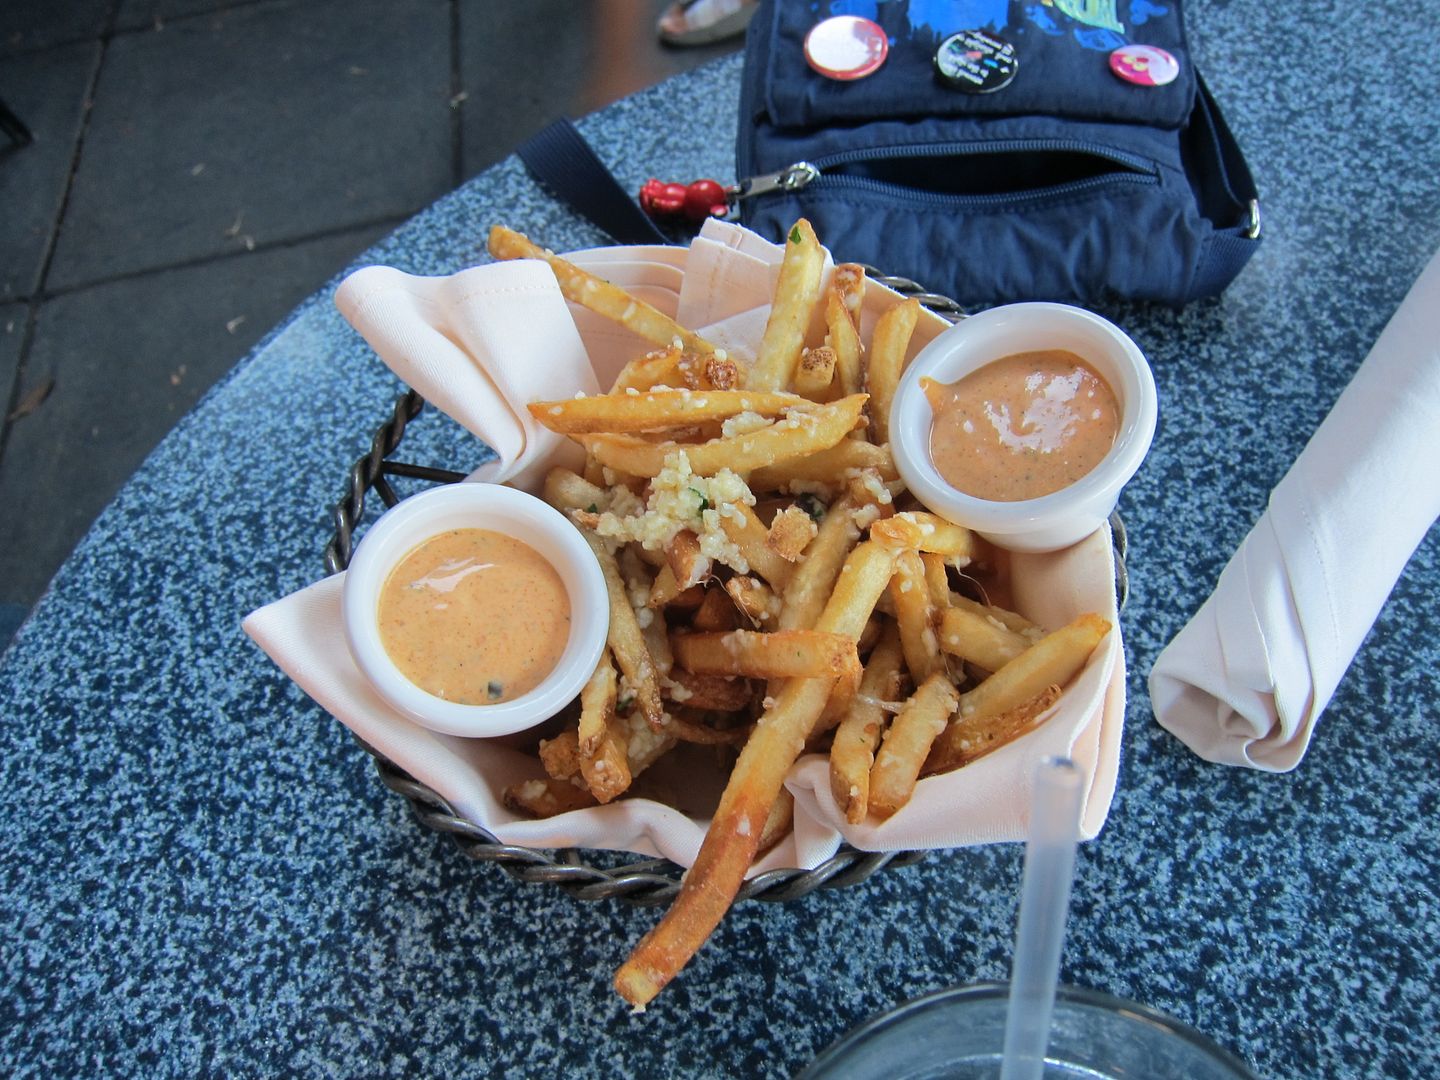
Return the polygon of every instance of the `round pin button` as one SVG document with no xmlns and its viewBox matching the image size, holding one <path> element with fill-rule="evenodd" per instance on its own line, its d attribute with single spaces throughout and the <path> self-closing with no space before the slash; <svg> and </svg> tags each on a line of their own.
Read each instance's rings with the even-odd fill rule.
<svg viewBox="0 0 1440 1080">
<path fill-rule="evenodd" d="M 829 78 L 843 81 L 859 79 L 872 74 L 883 65 L 888 54 L 888 38 L 883 28 L 871 20 L 856 16 L 841 15 L 826 19 L 813 26 L 805 38 L 804 49 L 806 60 L 815 71 Z"/>
<path fill-rule="evenodd" d="M 965 30 L 947 37 L 936 50 L 934 62 L 938 77 L 950 87 L 968 93 L 991 93 L 1008 85 L 1017 73 L 1018 61 L 1014 45 L 983 30 Z"/>
<path fill-rule="evenodd" d="M 1116 49 L 1109 55 L 1109 65 L 1113 73 L 1123 80 L 1139 86 L 1156 87 L 1168 85 L 1178 77 L 1180 68 L 1178 60 L 1166 50 L 1150 45 L 1131 44 Z"/>
</svg>

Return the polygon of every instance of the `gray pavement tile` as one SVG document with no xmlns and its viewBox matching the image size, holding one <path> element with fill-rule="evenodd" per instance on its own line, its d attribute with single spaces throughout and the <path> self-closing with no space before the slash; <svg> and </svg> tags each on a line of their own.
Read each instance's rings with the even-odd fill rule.
<svg viewBox="0 0 1440 1080">
<path fill-rule="evenodd" d="M 12 424 L 0 467 L 0 603 L 31 605 L 97 514 L 164 435 L 216 380 L 229 370 L 261 336 L 389 229 L 373 227 L 279 249 L 246 253 L 205 264 L 115 281 L 50 299 L 43 304 L 22 377 L 21 397 L 53 379 L 53 387 L 41 406 Z"/>
<path fill-rule="evenodd" d="M 8 411 L 11 393 L 18 372 L 20 348 L 28 315 L 28 306 L 21 304 L 0 304 L 0 410 Z"/>
<path fill-rule="evenodd" d="M 671 49 L 658 46 L 654 25 L 667 0 L 595 0 L 580 5 L 567 0 L 492 0 L 460 6 L 461 80 L 466 97 L 462 105 L 463 169 L 468 177 L 508 155 L 516 146 L 559 116 L 577 118 L 678 73 L 692 69 L 740 48 L 739 40 L 699 48 Z"/>
<path fill-rule="evenodd" d="M 113 0 L 5 0 L 0 6 L 0 58 L 60 44 L 97 38 L 107 29 Z"/>
<path fill-rule="evenodd" d="M 308 0 L 302 3 L 265 3 L 166 24 L 164 28 L 117 35 L 109 44 L 96 90 L 96 102 L 47 286 L 60 288 L 390 218 L 418 210 L 451 187 L 449 43 L 449 5 L 442 0 Z"/>
<path fill-rule="evenodd" d="M 121 30 L 144 28 L 152 28 L 158 23 L 162 26 L 172 20 L 219 11 L 240 6 L 227 0 L 122 0 L 117 16 L 116 27 Z"/>
<path fill-rule="evenodd" d="M 0 63 L 0 96 L 27 126 L 35 139 L 29 146 L 16 147 L 0 136 L 0 269 L 0 301 L 33 293 L 38 288 L 41 269 L 60 210 L 83 120 L 85 96 L 99 55 L 99 45 L 92 43 L 60 48 Z"/>
</svg>

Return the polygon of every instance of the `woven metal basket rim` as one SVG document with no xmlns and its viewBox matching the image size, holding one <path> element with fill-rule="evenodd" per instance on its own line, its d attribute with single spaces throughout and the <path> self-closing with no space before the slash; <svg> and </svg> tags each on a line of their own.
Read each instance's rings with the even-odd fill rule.
<svg viewBox="0 0 1440 1080">
<path fill-rule="evenodd" d="M 517 881 L 555 886 L 579 900 L 620 900 L 633 905 L 650 906 L 668 903 L 678 893 L 684 868 L 664 858 L 645 858 L 608 869 L 587 864 L 578 849 L 537 849 L 503 843 L 485 828 L 457 813 L 442 796 L 411 776 L 357 737 L 356 741 L 370 755 L 382 784 L 407 800 L 419 823 L 450 838 L 467 858 L 497 865 Z M 344 493 L 331 509 L 334 532 L 323 553 L 327 575 L 344 570 L 351 559 L 355 533 L 364 515 L 367 493 L 373 489 L 388 509 L 400 500 L 387 478 L 401 476 L 443 484 L 464 480 L 464 472 L 389 460 L 403 439 L 407 425 L 424 409 L 425 401 L 415 390 L 408 389 L 398 396 L 388 417 L 376 428 L 368 451 L 349 468 Z M 909 866 L 923 859 L 928 851 L 868 852 L 843 844 L 835 854 L 812 869 L 788 868 L 771 870 L 746 880 L 737 898 L 779 902 L 797 900 L 817 890 L 858 885 L 883 868 Z M 918 301 L 926 308 L 953 322 L 967 314 L 954 300 L 928 292 L 910 279 L 888 276 L 866 266 L 868 277 Z M 1129 588 L 1125 572 L 1126 534 L 1117 514 L 1111 520 L 1116 560 L 1117 584 L 1122 607 Z"/>
</svg>

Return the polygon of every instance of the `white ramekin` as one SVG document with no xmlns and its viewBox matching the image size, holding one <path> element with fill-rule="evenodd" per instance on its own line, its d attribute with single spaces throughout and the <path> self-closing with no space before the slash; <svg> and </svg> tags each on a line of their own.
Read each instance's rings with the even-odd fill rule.
<svg viewBox="0 0 1440 1080">
<path fill-rule="evenodd" d="M 1113 510 L 1121 490 L 1138 469 L 1152 442 L 1157 416 L 1157 399 L 1153 375 L 1143 353 L 1125 333 L 1106 319 L 1084 309 L 1056 303 L 1020 303 L 990 309 L 961 320 L 924 347 L 907 368 L 897 388 L 890 415 L 891 448 L 898 471 L 912 493 L 937 514 L 972 530 L 1001 547 L 1018 551 L 1051 551 L 1074 544 L 1101 526 Z M 1069 350 L 1088 362 L 1114 390 L 1120 409 L 1120 426 L 1113 448 L 1091 472 L 1063 490 L 1034 499 L 1006 502 L 978 499 L 956 490 L 937 472 L 928 449 L 934 412 L 920 382 L 924 377 L 948 384 L 993 361 L 1012 354 L 1047 349 Z"/>
<path fill-rule="evenodd" d="M 478 482 L 465 482 L 430 490 L 403 501 L 382 515 L 357 546 L 347 571 L 341 598 L 345 631 L 354 660 L 382 698 L 423 727 L 451 735 L 481 737 L 508 735 L 538 725 L 556 714 L 574 698 L 594 670 L 606 642 L 609 609 L 605 579 L 594 554 L 571 522 L 542 500 L 513 488 Z M 459 528 L 482 528 L 509 535 L 531 546 L 555 567 L 567 591 L 571 608 L 571 632 L 558 665 L 539 686 L 519 698 L 494 704 L 470 705 L 446 700 L 426 692 L 405 677 L 382 646 L 377 617 L 381 589 L 393 569 L 416 546 L 436 534 Z"/>
</svg>

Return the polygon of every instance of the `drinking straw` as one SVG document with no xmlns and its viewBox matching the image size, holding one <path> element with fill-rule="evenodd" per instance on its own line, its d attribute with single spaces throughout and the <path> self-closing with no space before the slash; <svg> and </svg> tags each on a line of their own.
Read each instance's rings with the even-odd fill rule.
<svg viewBox="0 0 1440 1080">
<path fill-rule="evenodd" d="M 1036 769 L 1017 927 L 1000 1080 L 1038 1080 L 1042 1077 L 1057 984 L 1074 867 L 1083 778 L 1081 768 L 1067 758 L 1045 758 Z"/>
</svg>

